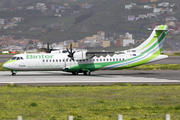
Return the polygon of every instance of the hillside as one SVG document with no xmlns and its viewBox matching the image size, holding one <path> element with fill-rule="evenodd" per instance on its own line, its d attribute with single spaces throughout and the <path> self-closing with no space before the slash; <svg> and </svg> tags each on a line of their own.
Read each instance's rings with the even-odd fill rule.
<svg viewBox="0 0 180 120">
<path fill-rule="evenodd" d="M 135 9 L 125 10 L 125 6 L 132 3 L 136 3 L 139 5 L 145 5 L 136 0 L 95 0 L 79 0 L 76 2 L 65 2 L 68 0 L 56 0 L 58 5 L 63 5 L 64 3 L 68 3 L 71 9 L 66 9 L 66 12 L 61 13 L 62 17 L 59 18 L 52 16 L 53 11 L 49 11 L 49 15 L 42 15 L 41 11 L 33 10 L 32 11 L 28 10 L 19 11 L 7 12 L 1 10 L 0 13 L 1 18 L 20 17 L 24 17 L 25 21 L 18 23 L 18 26 L 11 29 L 6 30 L 0 29 L 0 35 L 8 35 L 10 34 L 15 36 L 15 38 L 19 38 L 23 37 L 40 39 L 44 41 L 59 42 L 64 40 L 68 40 L 72 39 L 75 40 L 82 39 L 85 37 L 95 34 L 99 31 L 104 31 L 110 36 L 115 33 L 120 34 L 124 34 L 125 32 L 129 32 L 133 34 L 135 38 L 139 39 L 143 37 L 143 35 L 149 34 L 146 28 L 155 23 L 162 24 L 166 24 L 163 20 L 159 18 L 159 20 L 149 19 L 133 21 L 128 21 L 127 19 L 128 15 L 133 15 L 137 16 L 140 14 L 145 14 L 149 13 L 153 11 L 152 9 Z M 50 2 L 54 4 L 51 0 L 0 0 L 0 4 L 1 4 L 0 8 L 16 6 L 20 5 L 24 6 L 37 4 L 37 2 Z M 177 8 L 176 9 L 176 13 L 172 15 L 175 16 L 179 21 L 180 17 L 180 0 L 171 0 L 171 2 L 176 4 Z M 89 3 L 94 5 L 91 9 L 80 9 L 77 5 L 81 3 Z M 167 1 L 169 0 L 159 0 L 156 4 Z M 79 11 L 81 14 L 71 14 L 75 11 Z M 58 24 L 58 27 L 50 27 L 54 24 Z M 34 27 L 38 29 L 35 30 L 29 30 Z M 164 17 L 162 15 L 158 17 Z M 180 37 L 174 37 L 177 39 Z"/>
<path fill-rule="evenodd" d="M 93 16 L 79 23 L 75 24 L 68 29 L 67 31 L 61 32 L 57 31 L 49 33 L 46 37 L 45 35 L 44 38 L 48 37 L 52 39 L 53 41 L 58 38 L 65 39 L 82 39 L 83 37 L 90 36 L 97 33 L 97 31 L 104 31 L 107 33 L 120 33 L 125 34 L 123 33 L 127 32 L 142 34 L 149 34 L 149 31 L 148 33 L 147 28 L 152 24 L 153 24 L 151 20 L 130 21 L 127 21 L 127 15 L 133 15 L 144 14 L 150 12 L 152 12 L 152 10 L 140 10 L 142 9 L 136 10 L 125 10 L 124 7 L 127 4 L 133 3 L 137 2 L 138 4 L 139 0 L 120 0 L 122 1 L 117 0 L 113 0 L 109 1 L 108 0 L 104 2 L 110 2 L 106 4 L 108 5 L 107 6 L 103 6 L 100 10 L 92 9 L 91 12 L 93 12 Z M 180 11 L 178 6 L 178 8 L 177 12 L 175 15 L 179 20 L 180 18 Z M 171 0 L 179 6 L 180 3 L 180 1 L 176 0 Z M 165 22 L 160 20 L 160 21 L 157 22 L 160 24 L 165 24 Z M 158 3 L 166 1 L 164 0 L 162 0 Z M 53 39 L 52 37 L 53 35 Z"/>
</svg>

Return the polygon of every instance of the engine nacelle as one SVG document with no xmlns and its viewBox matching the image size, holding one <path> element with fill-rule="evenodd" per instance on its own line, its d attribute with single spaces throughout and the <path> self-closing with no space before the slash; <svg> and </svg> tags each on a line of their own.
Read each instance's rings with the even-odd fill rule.
<svg viewBox="0 0 180 120">
<path fill-rule="evenodd" d="M 89 56 L 87 56 L 85 51 L 77 51 L 79 52 L 75 52 L 74 55 L 74 59 L 77 60 L 83 60 L 91 58 L 92 56 L 87 55 Z"/>
</svg>

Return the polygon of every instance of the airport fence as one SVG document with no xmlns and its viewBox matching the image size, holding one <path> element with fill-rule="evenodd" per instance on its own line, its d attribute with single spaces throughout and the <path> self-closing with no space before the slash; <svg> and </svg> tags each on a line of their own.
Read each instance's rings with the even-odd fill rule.
<svg viewBox="0 0 180 120">
<path fill-rule="evenodd" d="M 67 118 L 52 118 L 54 117 L 50 118 L 46 118 L 48 119 L 44 118 L 36 118 L 34 119 L 41 120 L 127 120 L 125 119 L 132 120 L 147 119 L 156 120 L 160 120 L 158 119 L 164 120 L 162 119 L 166 120 L 170 120 L 171 118 L 170 114 L 165 114 L 164 116 L 160 115 L 154 116 L 134 116 L 128 117 L 121 115 L 117 115 L 113 117 L 114 116 L 110 117 L 90 117 L 84 118 L 75 116 L 75 117 L 71 115 L 67 116 Z M 23 116 L 18 116 L 17 115 L 16 120 L 30 120 L 32 119 L 28 119 L 21 117 Z M 180 117 L 180 116 L 176 116 L 175 120 L 176 119 L 179 119 Z"/>
</svg>

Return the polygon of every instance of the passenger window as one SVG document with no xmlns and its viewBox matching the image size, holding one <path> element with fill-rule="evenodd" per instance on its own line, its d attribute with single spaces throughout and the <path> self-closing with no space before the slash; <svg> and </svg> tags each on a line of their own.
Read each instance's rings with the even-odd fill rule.
<svg viewBox="0 0 180 120">
<path fill-rule="evenodd" d="M 63 61 L 64 62 L 65 62 L 64 58 Z"/>
<path fill-rule="evenodd" d="M 102 61 L 102 59 L 99 60 Z"/>
<path fill-rule="evenodd" d="M 111 62 L 111 59 L 110 60 Z"/>
<path fill-rule="evenodd" d="M 54 58 L 53 61 L 54 62 L 55 62 Z"/>
<path fill-rule="evenodd" d="M 45 60 L 42 61 L 45 62 Z"/>
<path fill-rule="evenodd" d="M 107 60 L 108 62 L 108 59 Z"/>
<path fill-rule="evenodd" d="M 48 62 L 48 60 L 45 61 Z"/>
<path fill-rule="evenodd" d="M 58 59 L 56 59 L 56 62 L 58 62 Z"/>
<path fill-rule="evenodd" d="M 118 61 L 118 59 L 115 60 Z"/>
<path fill-rule="evenodd" d="M 48 61 L 51 62 L 51 59 Z"/>
<path fill-rule="evenodd" d="M 121 61 L 121 58 L 118 60 Z"/>
<path fill-rule="evenodd" d="M 112 60 L 115 61 L 115 59 Z"/>
<path fill-rule="evenodd" d="M 98 61 L 98 59 L 95 60 Z"/>
<path fill-rule="evenodd" d="M 124 57 L 123 60 L 124 62 Z"/>
<path fill-rule="evenodd" d="M 105 59 L 104 60 L 105 62 Z"/>
<path fill-rule="evenodd" d="M 61 62 L 61 59 L 59 59 L 59 62 Z"/>
<path fill-rule="evenodd" d="M 70 61 L 71 63 L 71 58 Z"/>
</svg>

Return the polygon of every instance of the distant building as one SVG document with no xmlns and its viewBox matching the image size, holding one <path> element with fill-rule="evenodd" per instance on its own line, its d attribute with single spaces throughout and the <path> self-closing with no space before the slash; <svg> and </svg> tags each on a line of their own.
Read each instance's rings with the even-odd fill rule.
<svg viewBox="0 0 180 120">
<path fill-rule="evenodd" d="M 0 24 L 3 25 L 4 25 L 5 21 L 5 19 L 0 19 Z"/>
<path fill-rule="evenodd" d="M 123 39 L 123 47 L 128 46 L 131 44 L 134 44 L 134 39 Z"/>
<path fill-rule="evenodd" d="M 132 5 L 125 5 L 125 9 L 131 9 L 132 7 Z"/>
<path fill-rule="evenodd" d="M 166 17 L 165 20 L 166 22 L 173 21 L 177 21 L 177 18 L 173 17 Z"/>
<path fill-rule="evenodd" d="M 34 10 L 36 8 L 33 6 L 29 6 L 25 8 L 28 10 Z"/>
<path fill-rule="evenodd" d="M 150 0 L 140 0 L 140 3 L 146 3 L 150 2 Z"/>
<path fill-rule="evenodd" d="M 101 31 L 98 31 L 97 34 L 99 37 L 105 37 L 105 32 Z"/>
<path fill-rule="evenodd" d="M 106 41 L 102 40 L 100 42 L 100 46 L 104 48 L 107 47 L 111 46 L 110 45 L 110 41 Z"/>
<path fill-rule="evenodd" d="M 150 2 L 158 2 L 158 0 L 150 0 Z"/>
<path fill-rule="evenodd" d="M 123 42 L 123 47 L 128 46 L 131 44 L 134 44 L 134 39 L 132 39 L 132 34 L 126 33 L 125 35 L 125 39 L 124 37 L 122 44 Z"/>
<path fill-rule="evenodd" d="M 129 15 L 128 17 L 128 21 L 134 21 L 135 20 L 135 16 L 133 15 Z"/>
</svg>

